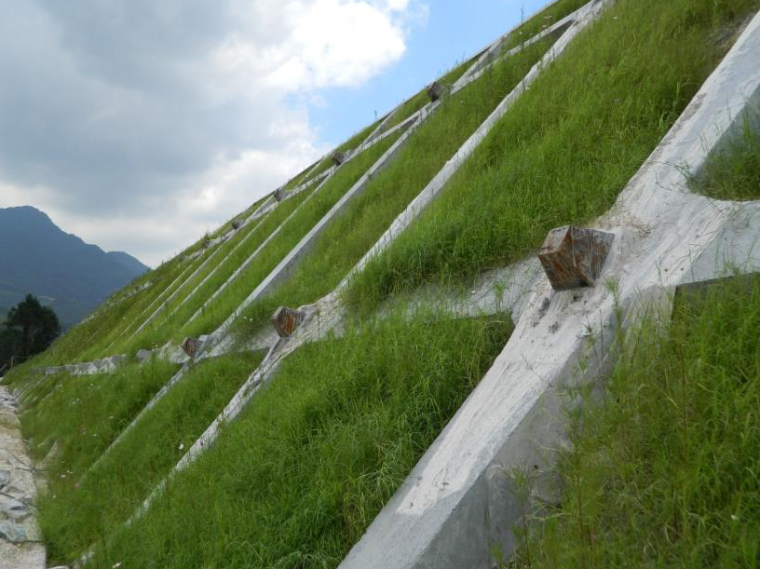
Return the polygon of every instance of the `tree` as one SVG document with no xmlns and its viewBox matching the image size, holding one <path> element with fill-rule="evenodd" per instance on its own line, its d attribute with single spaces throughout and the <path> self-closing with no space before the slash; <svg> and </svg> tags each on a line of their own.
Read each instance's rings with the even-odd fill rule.
<svg viewBox="0 0 760 569">
<path fill-rule="evenodd" d="M 61 330 L 58 318 L 53 310 L 42 305 L 36 297 L 30 294 L 23 301 L 11 309 L 6 317 L 4 333 L 0 335 L 0 343 L 4 344 L 0 349 L 0 354 L 14 356 L 23 360 L 43 351 L 57 338 Z"/>
</svg>

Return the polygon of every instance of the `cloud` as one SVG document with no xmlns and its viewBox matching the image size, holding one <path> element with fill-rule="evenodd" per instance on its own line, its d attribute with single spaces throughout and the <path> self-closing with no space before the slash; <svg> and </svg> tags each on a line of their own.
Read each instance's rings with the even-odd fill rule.
<svg viewBox="0 0 760 569">
<path fill-rule="evenodd" d="M 153 264 L 198 238 L 202 232 L 236 213 L 326 151 L 309 122 L 309 105 L 325 104 L 320 91 L 332 87 L 358 87 L 402 57 L 416 0 L 161 0 L 80 0 L 71 3 L 52 0 L 0 1 L 0 75 L 0 207 L 28 203 L 45 210 L 66 229 L 108 249 L 125 249 Z"/>
</svg>

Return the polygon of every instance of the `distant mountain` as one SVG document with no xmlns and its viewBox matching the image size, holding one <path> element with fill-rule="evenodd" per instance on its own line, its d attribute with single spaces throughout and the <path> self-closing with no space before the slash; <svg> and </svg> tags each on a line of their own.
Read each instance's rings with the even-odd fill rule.
<svg viewBox="0 0 760 569">
<path fill-rule="evenodd" d="M 54 308 L 63 325 L 70 325 L 78 321 L 115 291 L 126 285 L 149 268 L 133 257 L 123 252 L 105 252 L 97 246 L 86 243 L 77 236 L 66 233 L 56 226 L 46 214 L 32 207 L 0 208 L 0 306 L 7 309 L 22 300 L 27 293 L 33 293 L 45 304 Z"/>
</svg>

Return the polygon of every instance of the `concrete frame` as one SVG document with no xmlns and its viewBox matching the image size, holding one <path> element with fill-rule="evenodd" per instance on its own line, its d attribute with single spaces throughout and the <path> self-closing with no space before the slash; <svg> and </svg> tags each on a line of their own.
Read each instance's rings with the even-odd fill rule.
<svg viewBox="0 0 760 569">
<path fill-rule="evenodd" d="M 468 399 L 340 566 L 344 569 L 463 567 L 478 569 L 492 567 L 491 547 L 496 545 L 508 556 L 516 544 L 512 530 L 526 507 L 516 497 L 519 488 L 510 473 L 527 471 L 533 498 L 552 499 L 552 467 L 557 449 L 566 445 L 563 405 L 567 404 L 566 389 L 581 382 L 598 382 L 600 374 L 613 363 L 616 329 L 631 325 L 648 306 L 668 307 L 674 287 L 696 276 L 711 277 L 722 270 L 721 264 L 701 262 L 727 234 L 738 247 L 729 255 L 744 262 L 744 270 L 756 270 L 760 263 L 756 234 L 760 223 L 760 203 L 720 202 L 690 193 L 680 164 L 695 172 L 747 101 L 758 98 L 760 71 L 755 61 L 760 50 L 760 15 L 756 17 L 724 60 L 712 75 L 665 138 L 621 194 L 614 208 L 594 225 L 617 236 L 605 269 L 605 278 L 616 285 L 553 293 L 545 276 L 537 282 L 528 305 L 505 349 Z M 618 310 L 623 314 L 622 322 L 615 317 Z"/>
</svg>

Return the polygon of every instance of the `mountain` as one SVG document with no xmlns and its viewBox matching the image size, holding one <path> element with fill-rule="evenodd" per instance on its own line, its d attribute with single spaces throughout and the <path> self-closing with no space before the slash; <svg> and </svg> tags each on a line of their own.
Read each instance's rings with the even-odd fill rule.
<svg viewBox="0 0 760 569">
<path fill-rule="evenodd" d="M 25 206 L 4 209 L 0 208 L 0 306 L 7 307 L 15 305 L 28 293 L 35 294 L 44 303 L 56 311 L 63 325 L 74 324 L 113 293 L 150 268 L 125 252 L 105 252 L 97 246 L 86 243 L 77 236 L 66 233 L 56 226 L 46 214 L 32 207 Z"/>
</svg>

